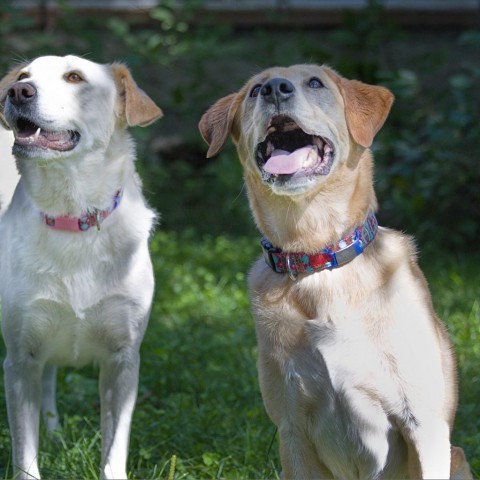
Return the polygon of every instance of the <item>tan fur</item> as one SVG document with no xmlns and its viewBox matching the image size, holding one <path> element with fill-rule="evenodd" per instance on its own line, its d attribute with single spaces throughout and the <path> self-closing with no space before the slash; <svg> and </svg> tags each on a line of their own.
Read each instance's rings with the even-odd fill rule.
<svg viewBox="0 0 480 480">
<path fill-rule="evenodd" d="M 7 93 L 8 88 L 13 84 L 22 68 L 26 65 L 22 64 L 14 67 L 0 80 L 0 122 L 6 129 L 10 129 L 3 115 L 3 110 Z"/>
<path fill-rule="evenodd" d="M 152 123 L 163 116 L 161 109 L 155 104 L 146 93 L 138 87 L 129 70 L 124 64 L 114 63 L 111 67 L 117 88 L 120 93 L 121 103 L 121 110 L 123 110 L 128 126 L 138 126 L 145 127 Z"/>
<path fill-rule="evenodd" d="M 450 478 L 450 435 L 457 403 L 456 368 L 451 344 L 444 326 L 435 314 L 426 282 L 416 262 L 415 248 L 409 238 L 392 230 L 380 228 L 374 241 L 360 256 L 338 269 L 299 275 L 295 281 L 287 275 L 274 273 L 261 258 L 253 265 L 250 275 L 250 294 L 256 325 L 259 355 L 258 366 L 261 390 L 267 413 L 278 428 L 283 478 Z M 242 164 L 250 204 L 258 229 L 276 246 L 285 251 L 313 253 L 337 242 L 363 222 L 369 211 L 377 209 L 377 203 L 373 187 L 373 161 L 369 147 L 388 115 L 394 97 L 387 89 L 344 78 L 326 66 L 299 65 L 287 68 L 274 67 L 255 76 L 239 91 L 221 99 L 204 114 L 198 127 L 209 145 L 208 156 L 219 153 L 230 133 L 235 143 Z M 265 183 L 255 157 L 256 146 L 265 139 L 272 117 L 279 114 L 289 115 L 305 132 L 329 139 L 335 150 L 334 162 L 327 174 Z M 274 104 L 260 89 L 253 97 L 249 94 L 256 85 L 263 87 L 275 78 L 287 79 L 294 87 L 294 94 Z M 464 478 L 471 478 L 463 452 L 454 449 L 452 456 L 452 479 L 461 471 Z M 319 78 L 325 87 L 310 89 L 310 78 Z"/>
</svg>

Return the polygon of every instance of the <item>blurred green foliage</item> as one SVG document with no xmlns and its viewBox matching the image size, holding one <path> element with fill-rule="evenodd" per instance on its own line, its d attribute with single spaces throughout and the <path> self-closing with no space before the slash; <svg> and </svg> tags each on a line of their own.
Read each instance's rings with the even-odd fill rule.
<svg viewBox="0 0 480 480">
<path fill-rule="evenodd" d="M 428 89 L 413 71 L 385 72 L 383 84 L 390 87 L 396 94 L 397 100 L 389 122 L 380 138 L 377 168 L 377 190 L 381 203 L 383 217 L 394 227 L 415 233 L 422 242 L 435 244 L 444 248 L 453 247 L 469 250 L 479 249 L 477 239 L 480 222 L 480 170 L 477 163 L 480 153 L 480 126 L 478 108 L 480 98 L 478 86 L 480 81 L 480 67 L 477 63 L 465 61 L 459 69 L 440 81 L 436 89 Z M 459 49 L 469 44 L 480 53 L 480 32 L 466 32 L 459 35 L 457 42 Z"/>
<path fill-rule="evenodd" d="M 307 62 L 328 63 L 347 77 L 387 85 L 395 94 L 396 100 L 389 119 L 374 143 L 376 163 L 376 186 L 380 204 L 380 219 L 383 224 L 416 235 L 422 248 L 427 245 L 473 250 L 480 248 L 476 240 L 480 218 L 480 171 L 477 160 L 480 156 L 479 84 L 480 31 L 452 31 L 448 41 L 437 47 L 440 32 L 425 32 L 425 42 L 421 32 L 406 31 L 384 16 L 383 7 L 373 0 L 363 11 L 345 12 L 343 24 L 336 28 L 307 29 L 263 28 L 238 29 L 213 23 L 208 16 L 197 17 L 198 0 L 191 0 L 179 11 L 173 1 L 163 1 L 150 11 L 148 23 L 139 24 L 114 14 L 107 17 L 80 15 L 65 5 L 52 19 L 44 15 L 36 22 L 15 7 L 0 3 L 0 65 L 5 71 L 11 62 L 48 53 L 61 54 L 70 53 L 83 54 L 95 61 L 123 60 L 131 67 L 139 83 L 165 111 L 165 118 L 148 130 L 136 129 L 141 170 L 149 200 L 162 214 L 163 228 L 180 231 L 191 228 L 199 234 L 251 234 L 255 230 L 243 191 L 240 168 L 231 144 L 215 159 L 208 161 L 204 158 L 206 149 L 196 128 L 199 117 L 216 99 L 238 89 L 251 74 L 271 65 Z M 169 150 L 158 145 L 173 138 L 176 146 Z"/>
</svg>

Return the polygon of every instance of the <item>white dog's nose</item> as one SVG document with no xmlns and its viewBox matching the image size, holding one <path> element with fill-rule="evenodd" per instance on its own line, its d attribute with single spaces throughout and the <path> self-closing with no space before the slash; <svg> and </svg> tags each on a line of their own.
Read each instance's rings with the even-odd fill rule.
<svg viewBox="0 0 480 480">
<path fill-rule="evenodd" d="M 29 102 L 35 98 L 37 91 L 33 84 L 24 82 L 17 82 L 9 89 L 7 94 L 10 101 L 13 105 L 21 105 Z"/>
</svg>

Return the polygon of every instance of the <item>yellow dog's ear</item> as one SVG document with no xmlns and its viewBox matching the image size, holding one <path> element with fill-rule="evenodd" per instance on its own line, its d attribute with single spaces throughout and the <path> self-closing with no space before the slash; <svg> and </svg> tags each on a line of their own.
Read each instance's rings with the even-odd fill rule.
<svg viewBox="0 0 480 480">
<path fill-rule="evenodd" d="M 0 81 L 0 124 L 4 126 L 5 128 L 10 129 L 10 128 L 5 119 L 3 113 L 3 111 L 5 104 L 9 87 L 17 80 L 20 71 L 24 68 L 26 64 L 22 64 L 15 67 L 4 77 Z"/>
<path fill-rule="evenodd" d="M 207 153 L 207 159 L 215 156 L 222 148 L 232 130 L 233 122 L 239 103 L 237 93 L 233 93 L 219 100 L 203 114 L 198 126 L 204 140 L 210 145 Z"/>
<path fill-rule="evenodd" d="M 138 87 L 127 67 L 122 64 L 116 63 L 111 65 L 111 68 L 118 91 L 122 100 L 123 106 L 122 113 L 127 121 L 128 126 L 138 126 L 145 127 L 152 123 L 163 116 L 163 112 L 144 91 Z"/>
<path fill-rule="evenodd" d="M 394 100 L 394 96 L 387 88 L 379 86 L 372 86 L 356 80 L 348 80 L 335 74 L 337 78 L 335 79 L 342 95 L 345 106 L 345 114 L 348 127 L 351 135 L 355 141 L 364 148 L 370 147 L 375 136 L 384 124 Z"/>
</svg>

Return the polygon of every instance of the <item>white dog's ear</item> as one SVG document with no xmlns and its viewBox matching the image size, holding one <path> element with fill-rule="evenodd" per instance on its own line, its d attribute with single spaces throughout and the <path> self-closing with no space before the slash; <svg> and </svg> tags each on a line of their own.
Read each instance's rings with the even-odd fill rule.
<svg viewBox="0 0 480 480">
<path fill-rule="evenodd" d="M 163 112 L 145 92 L 138 87 L 131 74 L 128 68 L 122 64 L 116 63 L 111 65 L 111 69 L 113 73 L 114 78 L 122 103 L 122 113 L 127 121 L 128 126 L 139 126 L 143 127 L 147 126 L 163 116 Z"/>
<path fill-rule="evenodd" d="M 204 113 L 198 125 L 200 132 L 202 136 L 209 146 L 207 154 L 208 159 L 219 153 L 232 130 L 233 122 L 239 104 L 237 92 L 220 99 Z"/>
<path fill-rule="evenodd" d="M 4 126 L 5 128 L 10 129 L 3 114 L 3 111 L 9 88 L 17 79 L 20 71 L 24 68 L 25 64 L 23 64 L 13 68 L 7 75 L 0 80 L 0 124 Z"/>
<path fill-rule="evenodd" d="M 366 148 L 370 147 L 375 136 L 383 125 L 389 113 L 394 100 L 394 95 L 385 87 L 369 85 L 359 81 L 353 80 L 349 80 L 342 78 L 339 84 L 345 105 L 345 112 L 348 128 L 354 140 L 361 146 Z"/>
</svg>

